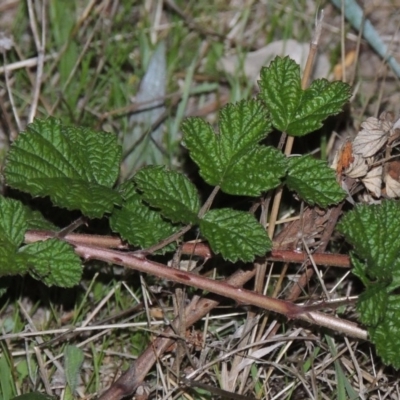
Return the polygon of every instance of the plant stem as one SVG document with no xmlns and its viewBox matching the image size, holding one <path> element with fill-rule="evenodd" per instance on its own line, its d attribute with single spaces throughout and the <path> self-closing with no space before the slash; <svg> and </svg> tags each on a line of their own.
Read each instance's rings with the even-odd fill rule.
<svg viewBox="0 0 400 400">
<path fill-rule="evenodd" d="M 306 309 L 289 301 L 271 298 L 252 291 L 234 287 L 231 285 L 181 270 L 177 270 L 149 260 L 135 256 L 134 254 L 113 250 L 98 248 L 81 244 L 73 241 L 66 241 L 73 246 L 76 253 L 85 260 L 95 259 L 109 263 L 119 265 L 155 276 L 159 278 L 165 279 L 211 292 L 234 300 L 240 304 L 249 304 L 284 315 L 289 318 L 299 319 L 335 330 L 360 339 L 367 339 L 366 331 L 351 322 L 317 312 L 313 312 L 305 311 Z M 26 234 L 26 242 L 31 243 L 43 239 L 43 237 L 31 235 Z"/>
</svg>

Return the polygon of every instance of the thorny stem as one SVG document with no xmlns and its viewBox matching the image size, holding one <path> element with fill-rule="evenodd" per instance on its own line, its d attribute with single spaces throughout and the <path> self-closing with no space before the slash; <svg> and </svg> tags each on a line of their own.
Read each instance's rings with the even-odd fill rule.
<svg viewBox="0 0 400 400">
<path fill-rule="evenodd" d="M 302 320 L 338 331 L 360 339 L 367 339 L 366 331 L 351 322 L 317 312 L 305 312 L 303 307 L 292 303 L 293 302 L 276 299 L 256 293 L 252 291 L 234 287 L 223 282 L 216 281 L 199 275 L 181 270 L 172 269 L 162 264 L 151 261 L 144 258 L 138 257 L 133 254 L 120 251 L 99 248 L 81 244 L 70 240 L 65 240 L 73 246 L 76 253 L 85 260 L 94 259 L 126 267 L 158 277 L 211 292 L 234 300 L 241 304 L 250 304 L 264 309 L 282 314 L 290 318 Z M 25 242 L 32 243 L 44 239 L 43 236 L 37 235 L 31 232 L 27 232 L 25 236 Z"/>
<path fill-rule="evenodd" d="M 71 233 L 62 237 L 66 240 L 90 246 L 113 249 L 128 250 L 129 246 L 122 241 L 119 237 L 96 235 Z M 307 253 L 298 251 L 275 248 L 266 256 L 266 260 L 271 261 L 297 263 L 304 263 L 308 258 Z M 314 262 L 318 265 L 346 268 L 350 268 L 350 261 L 349 256 L 341 254 L 327 253 L 313 253 Z M 196 241 L 197 242 L 186 242 L 182 244 L 181 249 L 183 254 L 198 256 L 207 259 L 212 258 L 212 252 L 208 244 Z M 43 240 L 54 237 L 55 233 L 51 231 L 35 230 L 31 230 L 27 232 L 26 241 L 33 237 L 37 240 Z"/>
</svg>

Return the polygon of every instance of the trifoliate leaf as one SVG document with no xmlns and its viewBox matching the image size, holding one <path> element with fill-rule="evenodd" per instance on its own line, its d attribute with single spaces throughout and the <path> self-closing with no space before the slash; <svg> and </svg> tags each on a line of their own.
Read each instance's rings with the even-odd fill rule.
<svg viewBox="0 0 400 400">
<path fill-rule="evenodd" d="M 177 172 L 167 170 L 163 167 L 156 166 L 144 167 L 136 173 L 134 178 L 138 189 L 142 192 L 142 198 L 153 207 L 159 209 L 162 215 L 173 222 L 194 223 L 197 221 L 197 215 L 200 209 L 200 202 L 196 187 L 182 174 Z"/>
<path fill-rule="evenodd" d="M 316 204 L 323 208 L 329 205 L 338 203 L 346 197 L 346 193 L 339 185 L 336 180 L 335 174 L 333 170 L 327 166 L 326 162 L 315 159 L 309 155 L 298 157 L 290 157 L 288 160 L 288 168 L 287 185 L 290 190 L 294 190 L 303 200 L 312 205 Z"/>
<path fill-rule="evenodd" d="M 143 202 L 142 197 L 137 193 L 133 182 L 125 182 L 119 189 L 125 201 L 121 209 L 115 208 L 110 219 L 110 225 L 113 231 L 119 233 L 123 239 L 127 241 L 134 246 L 138 246 L 144 249 L 156 244 L 179 230 L 182 225 L 174 225 L 162 218 L 160 212 L 156 211 Z M 162 249 L 163 252 L 174 250 L 174 245 L 170 244 Z"/>
<path fill-rule="evenodd" d="M 117 142 L 117 136 L 103 132 L 95 132 L 85 128 L 63 126 L 61 122 L 53 118 L 45 120 L 36 120 L 27 127 L 26 131 L 21 133 L 12 145 L 7 157 L 5 172 L 8 185 L 36 196 L 49 196 L 55 205 L 69 209 L 80 209 L 82 213 L 92 218 L 102 217 L 104 213 L 111 212 L 115 204 L 119 204 L 121 200 L 119 194 L 111 188 L 118 178 L 121 155 L 121 149 Z"/>
<path fill-rule="evenodd" d="M 261 102 L 253 100 L 228 105 L 220 111 L 220 128 L 218 133 L 214 132 L 211 126 L 200 118 L 188 118 L 181 127 L 184 132 L 184 142 L 190 152 L 191 158 L 200 166 L 200 174 L 207 183 L 214 186 L 219 185 L 222 190 L 230 194 L 256 196 L 262 192 L 278 186 L 283 175 L 284 162 L 278 151 L 264 150 L 257 143 L 268 135 L 271 129 L 268 113 Z M 257 168 L 257 164 L 263 156 L 267 158 Z"/>
<path fill-rule="evenodd" d="M 263 255 L 271 249 L 272 244 L 265 230 L 256 220 L 253 215 L 248 213 L 229 209 L 216 209 L 206 213 L 200 223 L 200 229 L 203 235 L 208 240 L 213 252 L 222 254 L 222 258 L 235 262 L 239 259 L 243 261 L 252 261 L 257 256 Z"/>
<path fill-rule="evenodd" d="M 43 281 L 46 285 L 50 286 L 54 285 L 62 287 L 71 287 L 79 283 L 82 273 L 82 267 L 80 259 L 75 253 L 70 245 L 55 238 L 33 243 L 22 247 L 19 252 L 19 256 L 24 256 L 31 274 L 36 278 Z"/>
<path fill-rule="evenodd" d="M 388 294 L 386 290 L 385 285 L 381 284 L 376 284 L 370 287 L 361 294 L 358 299 L 357 304 L 357 309 L 360 314 L 360 319 L 362 323 L 368 326 L 376 327 L 380 321 L 382 321 L 385 317 L 387 302 L 388 298 Z"/>
<path fill-rule="evenodd" d="M 334 115 L 340 112 L 343 106 L 350 98 L 350 87 L 346 84 L 342 82 L 330 82 L 324 79 L 315 80 L 306 91 L 301 89 L 300 66 L 288 57 L 283 58 L 277 57 L 269 66 L 262 69 L 260 74 L 261 80 L 259 81 L 260 91 L 259 97 L 264 100 L 271 114 L 272 124 L 280 130 L 294 136 L 301 136 L 318 129 L 322 126 L 322 121 L 326 119 L 329 115 Z"/>
<path fill-rule="evenodd" d="M 354 251 L 361 260 L 365 260 L 366 271 L 370 278 L 384 280 L 392 279 L 398 281 L 400 277 L 400 204 L 393 201 L 385 200 L 379 205 L 359 205 L 345 215 L 337 227 L 340 232 L 344 235 L 347 242 L 354 246 Z"/>
<path fill-rule="evenodd" d="M 399 346 L 400 328 L 400 295 L 391 295 L 387 298 L 386 307 L 385 318 L 380 321 L 376 327 L 368 329 L 368 331 L 371 341 L 375 344 L 377 353 L 382 359 L 385 364 L 391 364 L 396 369 L 400 368 Z"/>
</svg>

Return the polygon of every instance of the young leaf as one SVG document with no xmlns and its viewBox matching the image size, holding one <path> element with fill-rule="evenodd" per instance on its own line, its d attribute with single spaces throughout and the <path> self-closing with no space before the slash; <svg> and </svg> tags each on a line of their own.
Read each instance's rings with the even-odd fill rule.
<svg viewBox="0 0 400 400">
<path fill-rule="evenodd" d="M 324 161 L 314 159 L 312 156 L 307 155 L 299 157 L 290 157 L 288 160 L 288 174 L 286 183 L 289 189 L 295 191 L 303 200 L 312 205 L 316 204 L 323 208 L 329 205 L 338 203 L 346 197 L 346 193 L 339 185 L 336 180 L 334 170 L 328 167 Z"/>
<path fill-rule="evenodd" d="M 115 204 L 119 204 L 121 200 L 119 194 L 111 188 L 118 178 L 121 149 L 117 142 L 117 136 L 103 132 L 95 132 L 85 128 L 63 126 L 61 122 L 53 118 L 45 120 L 36 120 L 27 127 L 26 131 L 21 133 L 12 145 L 7 157 L 5 174 L 8 185 L 36 196 L 49 196 L 57 206 L 69 209 L 79 209 L 90 218 L 101 218 L 104 213 L 111 212 Z"/>
<path fill-rule="evenodd" d="M 189 149 L 191 157 L 200 167 L 200 174 L 207 183 L 214 186 L 219 185 L 224 192 L 237 195 L 257 196 L 262 192 L 278 186 L 285 170 L 285 161 L 279 152 L 259 146 L 258 142 L 267 136 L 271 129 L 268 113 L 261 102 L 253 100 L 228 105 L 220 111 L 220 133 L 215 133 L 210 125 L 200 118 L 188 118 L 182 125 L 185 145 Z"/>
<path fill-rule="evenodd" d="M 400 277 L 400 226 L 399 222 L 400 218 L 400 204 L 393 201 L 386 200 L 379 205 L 359 205 L 354 209 L 345 215 L 337 227 L 340 233 L 344 235 L 347 242 L 354 246 L 354 251 L 360 259 L 365 260 L 366 272 L 370 278 L 384 280 L 392 279 L 398 282 Z"/>
<path fill-rule="evenodd" d="M 158 243 L 163 239 L 167 238 L 180 229 L 181 225 L 174 225 L 162 218 L 160 213 L 152 209 L 144 203 L 142 197 L 137 193 L 133 182 L 125 182 L 119 189 L 125 201 L 121 209 L 115 208 L 110 218 L 110 225 L 112 230 L 119 233 L 123 239 L 127 241 L 131 244 L 143 248 L 149 247 Z M 161 250 L 164 252 L 173 250 L 174 246 L 171 244 Z"/>
<path fill-rule="evenodd" d="M 80 259 L 75 253 L 70 245 L 55 238 L 33 243 L 20 248 L 19 255 L 24 257 L 25 261 L 29 268 L 31 274 L 39 280 L 42 280 L 46 285 L 50 286 L 54 285 L 62 287 L 72 287 L 79 283 L 82 273 L 82 267 Z"/>
<path fill-rule="evenodd" d="M 142 192 L 142 198 L 153 207 L 159 209 L 164 217 L 169 219 L 173 222 L 180 222 L 188 224 L 197 222 L 197 217 L 200 207 L 200 200 L 195 186 L 182 174 L 172 171 L 167 171 L 164 167 L 156 166 L 144 167 L 136 173 L 134 178 L 138 189 Z"/>
<path fill-rule="evenodd" d="M 200 229 L 204 237 L 208 240 L 213 251 L 221 254 L 223 258 L 235 262 L 239 259 L 243 261 L 252 261 L 256 255 L 262 256 L 271 249 L 272 244 L 265 230 L 256 220 L 251 214 L 230 209 L 215 209 L 206 213 L 200 223 Z"/>
<path fill-rule="evenodd" d="M 283 58 L 277 57 L 269 66 L 261 70 L 261 80 L 259 81 L 260 91 L 259 97 L 264 100 L 270 112 L 273 125 L 280 130 L 294 136 L 301 136 L 318 129 L 322 126 L 322 121 L 331 115 L 334 115 L 340 112 L 343 106 L 349 99 L 351 94 L 349 85 L 339 81 L 331 83 L 324 79 L 315 80 L 306 91 L 301 89 L 300 66 L 288 57 Z"/>
</svg>

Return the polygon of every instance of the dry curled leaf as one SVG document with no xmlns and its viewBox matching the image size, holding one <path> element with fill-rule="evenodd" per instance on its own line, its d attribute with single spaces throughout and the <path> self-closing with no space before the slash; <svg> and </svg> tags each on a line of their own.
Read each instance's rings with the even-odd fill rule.
<svg viewBox="0 0 400 400">
<path fill-rule="evenodd" d="M 374 196 L 378 198 L 381 196 L 382 176 L 382 170 L 383 170 L 382 166 L 379 166 L 374 168 L 370 171 L 368 173 L 362 180 L 362 181 L 365 186 Z"/>
<path fill-rule="evenodd" d="M 386 196 L 390 198 L 396 198 L 400 197 L 400 161 L 392 161 L 387 164 L 387 172 L 385 175 L 385 188 Z"/>
<path fill-rule="evenodd" d="M 391 114 L 387 113 L 382 113 L 379 119 L 372 117 L 367 118 L 367 120 L 361 124 L 362 129 L 353 141 L 353 153 L 358 154 L 365 158 L 373 156 L 384 146 L 390 136 L 393 124 Z"/>
<path fill-rule="evenodd" d="M 344 170 L 347 169 L 354 160 L 352 149 L 352 144 L 348 139 L 339 149 L 336 153 L 331 167 L 336 170 L 337 175 L 340 177 Z"/>
<path fill-rule="evenodd" d="M 358 198 L 358 199 L 361 203 L 368 204 L 381 204 L 381 199 L 377 199 L 372 196 L 371 194 L 364 192 Z"/>
<path fill-rule="evenodd" d="M 388 174 L 385 177 L 385 182 L 386 196 L 390 198 L 396 198 L 400 197 L 400 182 L 394 179 Z"/>
<path fill-rule="evenodd" d="M 366 161 L 362 156 L 358 155 L 354 155 L 353 157 L 353 161 L 344 172 L 345 175 L 352 178 L 359 178 L 363 177 L 367 174 L 368 170 L 368 166 Z"/>
</svg>

